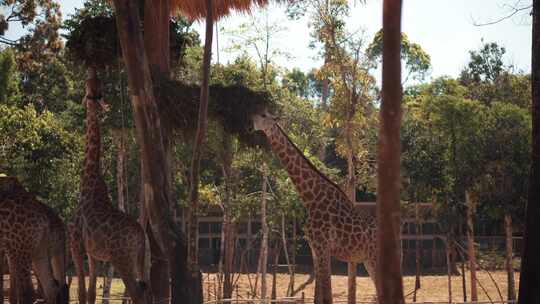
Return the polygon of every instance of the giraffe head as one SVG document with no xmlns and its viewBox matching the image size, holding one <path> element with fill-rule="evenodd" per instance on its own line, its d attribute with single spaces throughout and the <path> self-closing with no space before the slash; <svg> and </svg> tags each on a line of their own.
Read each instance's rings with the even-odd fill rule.
<svg viewBox="0 0 540 304">
<path fill-rule="evenodd" d="M 265 112 L 258 114 L 254 114 L 252 117 L 253 125 L 253 129 L 256 131 L 261 131 L 265 132 L 269 130 L 273 127 L 276 122 L 275 117 L 269 113 L 265 111 Z"/>
</svg>

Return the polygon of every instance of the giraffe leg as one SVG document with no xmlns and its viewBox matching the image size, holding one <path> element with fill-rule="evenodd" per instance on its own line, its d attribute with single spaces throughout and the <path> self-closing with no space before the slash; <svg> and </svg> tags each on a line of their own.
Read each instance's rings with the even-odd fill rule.
<svg viewBox="0 0 540 304">
<path fill-rule="evenodd" d="M 67 261 L 66 252 L 65 248 L 61 249 L 62 248 L 57 248 L 53 254 L 51 258 L 51 263 L 52 267 L 53 275 L 55 279 L 59 285 L 60 289 L 59 300 L 60 302 L 65 303 L 69 302 L 69 287 L 66 280 L 66 269 Z M 64 248 L 65 243 L 62 243 L 62 244 Z"/>
<path fill-rule="evenodd" d="M 314 253 L 315 259 L 314 257 L 315 274 L 316 278 L 315 283 L 315 304 L 332 304 L 331 274 L 331 261 L 330 256 L 328 252 L 324 246 L 321 246 L 321 248 L 317 248 Z"/>
<path fill-rule="evenodd" d="M 364 266 L 373 283 L 375 287 L 376 292 L 377 290 L 376 275 L 376 271 L 375 266 L 376 266 L 374 261 L 365 261 L 364 264 Z M 377 295 L 377 291 L 375 296 L 376 297 Z"/>
<path fill-rule="evenodd" d="M 58 283 L 54 279 L 52 269 L 49 258 L 46 254 L 33 258 L 32 263 L 40 284 L 43 290 L 44 295 L 46 302 L 50 304 L 57 303 L 57 297 L 59 290 Z"/>
<path fill-rule="evenodd" d="M 17 256 L 13 256 L 13 254 L 8 252 L 8 261 L 10 273 L 10 304 L 31 304 L 33 301 L 33 288 L 30 284 L 31 272 L 31 253 L 17 253 Z"/>
<path fill-rule="evenodd" d="M 136 267 L 136 261 L 126 261 L 116 260 L 112 262 L 113 266 L 119 275 L 122 279 L 128 294 L 134 304 L 147 304 L 151 303 L 149 293 L 146 284 L 136 281 L 136 275 L 134 271 Z"/>
<path fill-rule="evenodd" d="M 97 260 L 92 257 L 88 255 L 89 278 L 88 295 L 88 304 L 95 304 L 96 298 L 96 290 L 97 274 L 96 270 L 97 264 Z"/>
<path fill-rule="evenodd" d="M 71 248 L 72 259 L 75 267 L 75 271 L 78 279 L 78 299 L 80 304 L 85 304 L 87 299 L 86 294 L 85 274 L 84 269 L 84 261 L 83 246 L 73 237 L 70 242 L 71 242 Z"/>
</svg>

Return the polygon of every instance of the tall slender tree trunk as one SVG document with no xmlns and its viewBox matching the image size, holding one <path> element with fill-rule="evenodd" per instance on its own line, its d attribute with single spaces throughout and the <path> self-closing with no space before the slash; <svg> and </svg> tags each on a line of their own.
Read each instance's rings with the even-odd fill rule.
<svg viewBox="0 0 540 304">
<path fill-rule="evenodd" d="M 526 209 L 526 218 L 521 270 L 520 280 L 519 295 L 518 300 L 520 304 L 533 303 L 540 303 L 540 266 L 540 242 L 538 242 L 537 234 L 540 229 L 540 120 L 540 13 L 540 0 L 533 0 L 533 5 L 532 14 L 533 18 L 532 31 L 532 59 L 531 66 L 532 88 L 532 138 L 531 169 L 528 201 Z"/>
<path fill-rule="evenodd" d="M 404 303 L 400 251 L 400 157 L 401 151 L 400 140 L 401 106 L 402 99 L 400 50 L 401 44 L 401 0 L 383 0 L 383 33 L 382 90 L 382 101 L 380 113 L 380 125 L 378 145 L 377 211 L 377 251 L 376 280 L 378 300 L 381 303 Z"/>
<path fill-rule="evenodd" d="M 261 299 L 265 302 L 267 299 L 267 284 L 266 277 L 267 271 L 268 249 L 268 227 L 266 211 L 267 207 L 266 194 L 267 196 L 267 171 L 266 164 L 263 164 L 262 171 L 262 181 L 261 204 L 261 218 L 262 238 L 260 252 L 259 264 L 260 268 L 261 284 Z"/>
<path fill-rule="evenodd" d="M 206 20 L 206 32 L 204 52 L 202 67 L 202 76 L 197 130 L 196 132 L 192 154 L 190 173 L 189 209 L 188 242 L 188 263 L 191 274 L 191 279 L 194 284 L 192 287 L 197 296 L 190 302 L 194 304 L 202 302 L 202 275 L 198 266 L 198 227 L 199 181 L 200 161 L 202 156 L 208 121 L 207 119 L 210 73 L 211 54 L 213 30 L 213 11 L 212 0 L 206 0 L 207 15 Z"/>
<path fill-rule="evenodd" d="M 468 249 L 469 267 L 470 273 L 471 295 L 471 301 L 478 301 L 477 285 L 476 272 L 476 257 L 474 243 L 474 226 L 475 202 L 476 199 L 473 193 L 467 190 L 466 194 L 467 212 L 467 237 Z"/>
<path fill-rule="evenodd" d="M 459 257 L 461 257 L 461 271 L 462 285 L 463 301 L 466 302 L 467 300 L 467 291 L 466 282 L 465 259 L 465 255 L 463 254 Z"/>
<path fill-rule="evenodd" d="M 188 257 L 190 265 L 194 267 L 198 264 L 197 260 L 198 254 L 198 204 L 199 194 L 198 192 L 200 168 L 200 160 L 202 155 L 207 126 L 208 125 L 207 116 L 209 89 L 210 73 L 211 53 L 213 29 L 213 12 L 211 0 L 206 0 L 207 13 L 206 22 L 206 31 L 204 53 L 202 67 L 202 76 L 200 98 L 200 103 L 198 117 L 198 122 L 192 154 L 190 177 L 189 206 L 188 245 Z M 192 269 L 198 272 L 198 269 Z"/>
<path fill-rule="evenodd" d="M 347 183 L 347 187 L 346 192 L 348 197 L 353 204 L 356 204 L 356 177 L 354 155 L 352 140 L 352 123 L 353 115 L 351 107 L 349 107 L 347 115 L 346 129 L 345 132 L 347 147 L 347 160 L 348 168 Z M 347 266 L 348 272 L 348 304 L 356 304 L 356 286 L 357 268 L 357 264 L 353 262 L 348 262 Z M 351 101 L 349 97 L 349 106 Z"/>
<path fill-rule="evenodd" d="M 223 276 L 223 298 L 228 299 L 232 298 L 233 290 L 233 284 L 232 279 L 236 232 L 235 226 L 232 220 L 231 207 L 233 192 L 232 186 L 233 182 L 232 169 L 232 161 L 233 157 L 232 146 L 232 139 L 230 135 L 223 135 L 222 142 L 222 157 L 222 168 L 224 179 L 225 188 L 224 199 L 222 205 L 223 213 L 222 238 L 220 254 L 220 272 Z"/>
<path fill-rule="evenodd" d="M 450 251 L 451 253 L 451 248 L 450 244 L 452 241 L 450 235 L 447 235 L 446 250 L 446 255 L 447 273 L 447 277 L 448 295 L 448 299 L 449 303 L 453 303 L 452 294 L 452 273 L 451 264 L 452 264 L 451 260 L 451 256 Z"/>
<path fill-rule="evenodd" d="M 291 260 L 289 254 L 287 239 L 286 229 L 285 224 L 285 216 L 283 212 L 281 215 L 281 228 L 282 244 L 289 274 L 289 282 L 286 295 L 288 296 L 292 296 L 292 292 L 294 291 L 294 274 L 293 265 L 291 265 Z M 279 257 L 279 253 L 275 256 Z"/>
<path fill-rule="evenodd" d="M 507 281 L 507 300 L 515 300 L 516 298 L 515 281 L 514 277 L 513 260 L 513 238 L 512 219 L 511 215 L 507 212 L 504 217 L 505 221 L 506 246 L 506 259 Z"/>
<path fill-rule="evenodd" d="M 4 263 L 4 254 L 1 250 L 0 252 L 0 300 L 4 303 Z"/>
<path fill-rule="evenodd" d="M 416 266 L 415 277 L 415 286 L 413 294 L 413 302 L 416 302 L 417 298 L 417 292 L 421 287 L 421 279 L 420 281 L 421 273 L 421 258 L 422 250 L 421 252 L 422 234 L 422 224 L 420 220 L 419 202 L 415 202 L 415 223 L 416 231 L 415 262 Z"/>
<path fill-rule="evenodd" d="M 141 211 L 146 220 L 150 224 L 148 231 L 152 244 L 152 256 L 157 263 L 153 263 L 151 274 L 151 287 L 156 301 L 162 301 L 168 298 L 169 274 L 169 267 L 159 267 L 159 261 L 171 261 L 179 251 L 177 247 L 183 236 L 170 227 L 174 227 L 170 216 L 169 189 L 167 173 L 168 167 L 162 127 L 157 104 L 153 89 L 153 83 L 140 25 L 139 8 L 136 2 L 125 0 L 114 0 L 118 32 L 125 66 L 127 71 L 137 137 L 141 152 L 141 175 L 142 185 L 141 190 L 143 207 Z"/>
<path fill-rule="evenodd" d="M 145 48 L 152 73 L 159 74 L 159 77 L 154 77 L 154 81 L 158 82 L 155 87 L 156 93 L 156 104 L 160 104 L 159 80 L 164 79 L 168 79 L 170 75 L 170 49 L 169 32 L 170 28 L 169 24 L 170 20 L 170 0 L 159 0 L 155 1 L 144 1 L 144 33 L 145 31 L 144 40 Z M 179 288 L 182 274 L 178 274 L 185 271 L 185 269 L 178 269 L 178 265 L 185 264 L 179 261 L 176 261 L 179 257 L 176 250 L 169 258 L 156 258 L 152 260 L 151 278 L 154 283 L 152 289 L 157 298 L 165 299 L 171 296 L 173 303 L 180 303 L 180 299 L 184 299 L 182 292 Z M 170 137 L 170 131 L 168 126 L 162 124 L 162 136 L 166 169 L 163 174 L 168 191 L 166 192 L 171 216 L 174 209 L 172 197 L 170 190 L 172 187 L 172 154 Z M 171 284 L 169 284 L 169 275 L 172 282 L 172 286 L 176 286 L 171 294 Z M 174 217 L 169 220 L 174 222 Z M 172 246 L 179 247 L 176 243 Z M 165 277 L 161 274 L 168 273 Z M 180 232 L 178 228 L 172 228 Z"/>
<path fill-rule="evenodd" d="M 272 251 L 273 252 L 272 263 L 273 264 L 272 269 L 272 279 L 271 296 L 271 300 L 275 301 L 277 297 L 277 273 L 281 248 L 280 244 L 279 239 L 275 239 L 275 245 Z"/>
</svg>

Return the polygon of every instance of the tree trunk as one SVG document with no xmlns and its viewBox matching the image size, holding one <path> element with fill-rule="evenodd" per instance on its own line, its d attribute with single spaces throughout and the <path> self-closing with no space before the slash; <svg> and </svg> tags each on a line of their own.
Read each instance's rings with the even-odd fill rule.
<svg viewBox="0 0 540 304">
<path fill-rule="evenodd" d="M 125 66 L 127 71 L 137 137 L 141 152 L 141 173 L 143 206 L 142 211 L 150 225 L 147 231 L 153 243 L 152 254 L 154 261 L 170 261 L 175 258 L 178 245 L 182 236 L 175 230 L 170 215 L 169 191 L 168 178 L 164 172 L 168 172 L 168 167 L 159 113 L 153 90 L 153 84 L 140 26 L 139 8 L 136 2 L 125 0 L 114 0 L 118 32 Z M 162 267 L 154 267 L 160 263 L 153 263 L 151 274 L 151 285 L 155 301 L 162 301 L 168 298 L 169 272 L 167 264 Z"/>
<path fill-rule="evenodd" d="M 465 262 L 466 264 L 465 255 L 463 252 L 460 256 L 461 260 L 461 269 L 462 285 L 463 301 L 466 302 L 467 302 L 467 296 L 466 279 Z"/>
<path fill-rule="evenodd" d="M 211 53 L 213 31 L 212 0 L 206 0 L 207 11 L 206 24 L 206 31 L 204 53 L 202 71 L 202 76 L 200 98 L 200 103 L 198 115 L 198 123 L 193 148 L 191 164 L 190 177 L 189 205 L 190 207 L 189 214 L 188 237 L 188 259 L 193 272 L 199 272 L 197 265 L 198 251 L 198 203 L 199 195 L 198 191 L 199 181 L 200 161 L 202 154 L 208 121 L 207 116 L 209 88 Z"/>
<path fill-rule="evenodd" d="M 0 253 L 0 299 L 3 304 L 4 302 L 4 263 L 5 259 L 4 258 L 4 254 L 1 250 Z"/>
<path fill-rule="evenodd" d="M 281 248 L 281 246 L 278 239 L 276 239 L 275 244 L 273 251 L 273 255 L 272 262 L 273 265 L 272 270 L 272 279 L 271 296 L 271 300 L 275 301 L 277 297 L 277 273 Z"/>
<path fill-rule="evenodd" d="M 471 294 L 471 301 L 478 301 L 477 285 L 476 270 L 476 259 L 474 243 L 474 225 L 475 203 L 476 198 L 473 196 L 475 195 L 468 191 L 466 192 L 467 214 L 467 237 L 469 265 L 470 272 Z"/>
<path fill-rule="evenodd" d="M 198 204 L 199 196 L 198 189 L 200 180 L 199 176 L 200 166 L 200 161 L 202 156 L 207 126 L 207 115 L 209 88 L 211 53 L 213 29 L 213 15 L 212 0 L 206 0 L 207 11 L 206 24 L 206 32 L 202 72 L 199 113 L 198 114 L 198 124 L 193 147 L 190 171 L 189 207 L 188 244 L 188 263 L 191 275 L 191 280 L 196 284 L 192 286 L 196 296 L 190 303 L 194 304 L 198 303 L 202 303 L 202 275 L 198 266 Z"/>
<path fill-rule="evenodd" d="M 356 204 L 356 178 L 355 169 L 354 154 L 352 140 L 352 129 L 351 122 L 352 124 L 353 112 L 350 106 L 347 114 L 346 112 L 347 117 L 346 128 L 345 132 L 347 147 L 347 162 L 348 168 L 347 183 L 347 187 L 346 191 L 348 197 L 353 204 Z M 356 304 L 356 284 L 357 268 L 357 264 L 353 262 L 348 262 L 347 269 L 348 267 L 348 304 Z M 351 102 L 349 99 L 349 103 Z"/>
<path fill-rule="evenodd" d="M 228 299 L 232 299 L 233 289 L 233 284 L 232 280 L 233 272 L 233 266 L 235 250 L 236 228 L 233 222 L 231 210 L 232 207 L 233 189 L 232 185 L 234 181 L 232 174 L 232 162 L 233 158 L 232 143 L 232 139 L 230 135 L 223 134 L 222 151 L 222 169 L 224 178 L 225 190 L 225 196 L 222 204 L 224 213 L 222 230 L 224 231 L 221 245 L 222 249 L 220 257 L 220 266 L 222 266 L 223 282 L 223 298 Z"/>
<path fill-rule="evenodd" d="M 513 240 L 512 217 L 508 212 L 504 217 L 505 221 L 506 247 L 506 259 L 507 281 L 508 285 L 507 292 L 507 300 L 515 300 L 516 298 L 515 282 L 514 278 L 513 259 Z"/>
<path fill-rule="evenodd" d="M 531 168 L 528 201 L 526 209 L 526 218 L 522 259 L 519 293 L 518 300 L 520 304 L 533 303 L 540 303 L 540 266 L 540 243 L 538 240 L 537 234 L 540 229 L 540 187 L 540 58 L 540 0 L 532 0 L 533 5 L 532 14 L 533 18 L 532 31 L 532 61 L 531 66 L 532 88 L 532 141 Z"/>
<path fill-rule="evenodd" d="M 401 38 L 401 0 L 383 0 L 383 32 L 382 99 L 380 115 L 380 125 L 378 145 L 377 221 L 378 232 L 377 237 L 377 251 L 376 280 L 378 300 L 381 303 L 404 303 L 400 251 L 400 155 L 401 151 L 400 140 L 401 108 L 402 97 L 401 78 L 400 44 Z"/>
<path fill-rule="evenodd" d="M 259 262 L 260 267 L 261 283 L 261 299 L 266 302 L 267 296 L 267 281 L 266 283 L 268 248 L 268 228 L 266 212 L 267 178 L 267 171 L 266 164 L 263 164 L 262 171 L 262 182 L 261 205 L 261 219 L 262 237 Z"/>
<path fill-rule="evenodd" d="M 291 291 L 290 296 L 294 296 L 295 280 L 296 266 L 297 268 L 296 261 L 297 241 L 297 228 L 296 215 L 293 219 L 292 236 L 292 248 L 291 252 L 292 252 L 291 258 L 291 262 L 293 266 L 292 268 L 292 272 L 290 282 Z"/>
<path fill-rule="evenodd" d="M 420 279 L 421 275 L 421 252 L 422 224 L 420 220 L 419 207 L 419 202 L 415 202 L 415 219 L 416 235 L 415 258 L 416 269 L 415 274 L 415 285 L 413 295 L 413 302 L 416 302 L 417 298 L 417 292 L 421 287 L 421 283 Z"/>
<path fill-rule="evenodd" d="M 293 267 L 290 260 L 288 247 L 286 230 L 285 225 L 285 217 L 284 213 L 282 213 L 281 218 L 281 228 L 282 244 L 289 274 L 289 282 L 286 295 L 288 296 L 292 296 L 292 292 L 294 291 L 294 272 Z M 278 251 L 277 257 L 279 257 L 279 253 Z"/>
<path fill-rule="evenodd" d="M 448 281 L 448 283 L 447 281 L 448 287 L 448 302 L 451 303 L 453 302 L 452 297 L 452 283 L 451 278 L 452 280 L 451 260 L 451 253 L 450 255 L 451 248 L 450 244 L 452 241 L 449 234 L 448 236 L 447 234 L 446 251 L 447 275 Z"/>
</svg>

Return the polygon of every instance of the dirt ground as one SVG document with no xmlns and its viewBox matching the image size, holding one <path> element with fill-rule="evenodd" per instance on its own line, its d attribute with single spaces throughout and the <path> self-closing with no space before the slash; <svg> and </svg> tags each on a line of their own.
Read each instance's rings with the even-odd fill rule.
<svg viewBox="0 0 540 304">
<path fill-rule="evenodd" d="M 448 281 L 447 276 L 441 275 L 430 275 L 421 277 L 421 288 L 417 292 L 417 302 L 434 301 L 448 301 Z M 494 301 L 500 301 L 501 298 L 493 281 L 486 272 L 478 272 L 478 278 L 486 293 L 478 284 L 478 293 L 480 301 L 488 301 L 489 297 Z M 357 278 L 357 301 L 369 301 L 374 299 L 375 293 L 374 285 L 369 277 L 363 276 Z M 312 298 L 314 291 L 314 282 L 309 281 L 309 275 L 303 274 L 299 274 L 295 276 L 295 287 L 296 297 L 301 297 L 302 290 L 306 298 Z M 346 303 L 347 295 L 347 276 L 341 275 L 334 275 L 332 278 L 332 292 L 335 300 L 344 300 Z M 452 279 L 452 297 L 453 301 L 463 301 L 462 277 L 454 276 Z M 506 273 L 501 271 L 491 273 L 499 288 L 503 299 L 506 299 L 507 294 Z M 277 297 L 285 297 L 289 282 L 289 278 L 288 274 L 277 274 Z M 214 300 L 214 274 L 205 274 L 205 300 Z M 404 291 L 407 296 L 406 301 L 412 302 L 412 292 L 414 288 L 415 279 L 414 276 L 404 276 Z M 246 275 L 240 275 L 238 293 L 239 298 L 246 298 L 249 290 L 249 281 Z M 268 292 L 271 292 L 272 276 L 267 276 Z M 467 275 L 467 293 L 470 294 L 470 283 Z M 519 286 L 519 273 L 516 273 L 516 286 Z M 237 294 L 235 290 L 232 297 L 236 298 Z M 255 276 L 251 275 L 252 283 Z"/>
<path fill-rule="evenodd" d="M 417 292 L 417 302 L 435 301 L 448 301 L 448 284 L 447 277 L 443 275 L 426 275 L 421 278 L 421 288 Z M 480 301 L 486 301 L 490 299 L 494 301 L 500 301 L 499 292 L 492 280 L 486 272 L 481 271 L 477 273 L 479 278 L 478 293 Z M 301 298 L 303 291 L 306 300 L 313 298 L 314 282 L 308 274 L 296 274 L 295 279 L 295 297 Z M 369 277 L 362 276 L 357 278 L 357 301 L 372 301 L 375 295 L 374 285 Z M 332 278 L 332 290 L 335 302 L 347 301 L 347 276 L 335 274 Z M 204 273 L 204 293 L 206 301 L 215 299 L 216 279 L 214 274 Z M 241 274 L 238 280 L 238 288 L 233 294 L 233 298 L 247 299 L 250 285 L 247 274 Z M 507 286 L 506 281 L 506 272 L 496 271 L 490 274 L 498 285 L 503 299 L 506 299 Z M 463 301 L 462 278 L 455 275 L 452 279 L 452 295 L 453 301 Z M 289 282 L 289 274 L 277 274 L 277 297 L 285 297 Z M 409 294 L 405 300 L 412 303 L 412 292 L 414 288 L 414 276 L 404 276 L 404 294 Z M 116 278 L 113 282 L 111 297 L 116 298 L 121 297 L 124 289 L 122 282 Z M 71 287 L 71 298 L 76 301 L 77 289 L 77 280 L 73 279 Z M 272 275 L 267 275 L 268 293 L 270 295 L 272 283 Z M 102 294 L 102 278 L 98 278 L 98 299 Z M 467 291 L 470 301 L 470 286 L 469 277 L 467 274 Z M 516 273 L 516 286 L 519 286 L 519 273 Z M 251 274 L 252 285 L 256 276 Z M 9 280 L 7 275 L 5 281 Z M 121 301 L 110 301 L 116 303 Z"/>
</svg>

